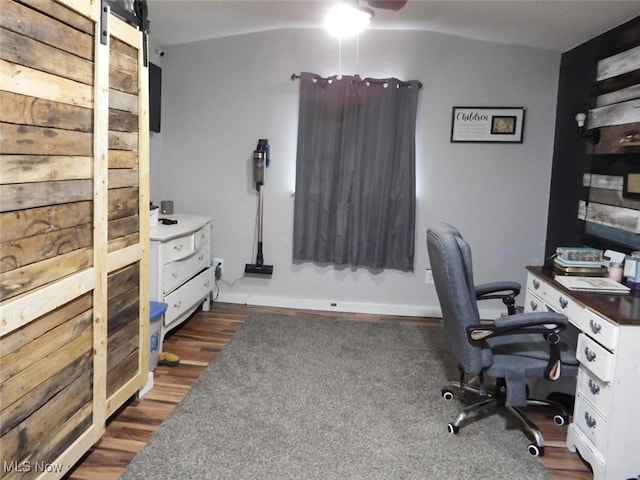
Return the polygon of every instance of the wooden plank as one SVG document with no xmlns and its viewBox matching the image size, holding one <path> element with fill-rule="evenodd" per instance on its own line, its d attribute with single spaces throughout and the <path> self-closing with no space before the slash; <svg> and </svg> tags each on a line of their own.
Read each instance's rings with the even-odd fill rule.
<svg viewBox="0 0 640 480">
<path fill-rule="evenodd" d="M 128 324 L 108 338 L 108 346 L 107 375 L 122 362 L 131 354 L 137 350 L 139 342 L 138 333 L 139 327 L 137 321 Z"/>
<path fill-rule="evenodd" d="M 138 144 L 139 136 L 137 132 L 127 132 L 109 131 L 109 150 L 123 150 L 138 151 Z"/>
<path fill-rule="evenodd" d="M 139 206 L 139 189 L 136 187 L 132 188 L 124 188 L 110 189 L 108 193 L 109 209 L 109 220 L 133 216 L 138 214 Z"/>
<path fill-rule="evenodd" d="M 0 154 L 58 155 L 68 155 L 91 156 L 93 152 L 92 144 L 94 136 L 90 133 L 51 128 L 19 125 L 0 122 Z"/>
<path fill-rule="evenodd" d="M 589 144 L 586 148 L 589 154 L 635 154 L 640 153 L 640 142 L 630 143 L 623 141 L 629 132 L 636 131 L 640 131 L 640 123 L 637 122 L 628 124 L 604 127 L 600 128 L 600 142 L 594 146 Z"/>
<path fill-rule="evenodd" d="M 89 35 L 93 36 L 95 23 L 90 19 L 77 13 L 56 1 L 52 0 L 27 0 L 30 7 L 50 17 L 53 17 L 66 24 Z M 84 12 L 85 16 L 88 12 Z"/>
<path fill-rule="evenodd" d="M 588 128 L 594 128 L 607 126 L 627 124 L 640 122 L 640 98 L 623 102 L 617 104 L 600 107 L 595 108 L 589 111 Z"/>
<path fill-rule="evenodd" d="M 137 349 L 129 355 L 114 368 L 108 375 L 107 392 L 107 398 L 114 394 L 117 390 L 133 378 L 138 371 L 138 352 Z"/>
<path fill-rule="evenodd" d="M 116 51 L 112 47 L 110 54 L 110 77 L 109 84 L 110 88 L 136 95 L 138 94 L 138 72 L 137 57 L 132 57 Z"/>
<path fill-rule="evenodd" d="M 92 249 L 86 248 L 77 250 L 45 260 L 6 272 L 0 274 L 0 300 L 5 300 L 15 296 L 43 286 L 88 267 L 92 266 L 93 256 Z"/>
<path fill-rule="evenodd" d="M 41 182 L 52 181 L 90 179 L 93 171 L 93 158 L 84 156 L 18 155 L 0 155 L 0 170 L 2 174 L 0 178 L 0 184 Z"/>
<path fill-rule="evenodd" d="M 139 119 L 137 115 L 133 113 L 115 109 L 109 109 L 109 129 L 114 131 L 137 132 Z"/>
<path fill-rule="evenodd" d="M 636 200 L 623 197 L 621 190 L 611 190 L 595 188 L 591 188 L 589 191 L 589 201 L 599 203 L 640 210 L 640 200 Z M 639 184 L 637 188 L 640 188 Z"/>
<path fill-rule="evenodd" d="M 108 300 L 108 316 L 107 325 L 108 337 L 110 337 L 116 332 L 131 323 L 138 321 L 138 311 L 139 293 L 138 288 L 134 288 Z"/>
<path fill-rule="evenodd" d="M 109 300 L 121 295 L 130 290 L 137 289 L 139 288 L 139 281 L 140 271 L 139 264 L 137 262 L 109 274 L 108 281 L 108 296 Z"/>
<path fill-rule="evenodd" d="M 640 249 L 640 236 L 635 233 L 604 225 L 593 222 L 585 222 L 585 232 L 590 235 L 608 240 L 608 243 L 612 242 L 616 242 L 617 244 L 629 246 L 633 249 Z"/>
<path fill-rule="evenodd" d="M 93 269 L 89 268 L 82 271 L 74 273 L 56 282 L 52 283 L 32 292 L 27 293 L 9 301 L 0 303 L 0 337 L 28 325 L 34 319 L 53 311 L 71 301 L 75 298 L 83 295 L 94 288 L 95 276 Z"/>
<path fill-rule="evenodd" d="M 55 128 L 88 132 L 93 132 L 93 110 L 88 108 L 68 104 L 9 92 L 0 91 L 0 103 L 3 107 L 0 111 L 0 122 Z"/>
<path fill-rule="evenodd" d="M 139 231 L 139 216 L 137 215 L 128 217 L 120 218 L 109 221 L 109 232 L 108 236 L 110 241 L 115 239 L 121 237 L 135 233 Z"/>
<path fill-rule="evenodd" d="M 92 86 L 27 67 L 22 66 L 0 59 L 0 90 L 26 95 L 88 108 L 93 108 L 93 93 Z"/>
<path fill-rule="evenodd" d="M 636 70 L 640 69 L 640 46 L 628 50 L 601 60 L 598 62 L 596 80 L 600 81 Z"/>
<path fill-rule="evenodd" d="M 17 459 L 20 463 L 31 459 L 31 455 L 38 450 L 71 418 L 85 405 L 91 401 L 91 371 L 87 371 L 76 379 L 70 385 L 37 411 L 32 414 L 23 424 L 9 431 L 2 437 L 3 453 L 8 458 Z"/>
<path fill-rule="evenodd" d="M 122 168 L 137 168 L 139 164 L 139 156 L 137 151 L 119 150 L 109 150 L 109 169 Z"/>
<path fill-rule="evenodd" d="M 137 114 L 139 110 L 139 105 L 138 96 L 124 92 L 119 91 L 114 89 L 109 89 L 109 108 L 112 108 L 126 111 Z"/>
<path fill-rule="evenodd" d="M 46 233 L 7 243 L 0 243 L 0 273 L 5 272 L 79 249 L 91 246 L 93 239 L 93 226 L 91 222 L 66 229 Z"/>
<path fill-rule="evenodd" d="M 16 33 L 0 28 L 0 58 L 16 64 L 38 69 L 58 76 L 71 79 L 89 85 L 93 85 L 93 62 Z"/>
<path fill-rule="evenodd" d="M 2 363 L 3 367 L 0 373 L 0 384 L 10 380 L 13 376 L 20 375 L 23 370 L 65 346 L 87 329 L 92 327 L 93 319 L 91 310 L 88 310 L 66 321 L 41 335 L 22 347 L 2 357 Z"/>
<path fill-rule="evenodd" d="M 0 214 L 0 243 L 8 242 L 53 231 L 57 231 L 92 222 L 92 201 L 87 201 L 71 203 L 49 206 Z"/>
<path fill-rule="evenodd" d="M 139 191 L 138 187 L 140 174 L 138 168 L 132 169 L 109 169 L 108 176 L 108 185 L 109 189 L 121 189 L 129 187 L 136 187 L 135 190 Z"/>
<path fill-rule="evenodd" d="M 11 380 L 3 383 L 3 405 L 10 405 L 14 402 L 19 400 L 25 393 L 29 392 L 57 373 L 70 363 L 92 350 L 93 342 L 93 329 L 89 327 L 80 333 L 62 348 L 57 349 L 47 356 L 38 360 L 21 371 L 20 375 L 12 376 Z"/>
<path fill-rule="evenodd" d="M 0 185 L 0 212 L 12 211 L 57 204 L 83 201 L 91 199 L 93 193 L 91 180 L 66 180 L 61 181 Z"/>
<path fill-rule="evenodd" d="M 40 408 L 54 396 L 64 389 L 84 372 L 90 371 L 92 364 L 92 356 L 90 351 L 70 363 L 57 373 L 26 394 L 21 400 L 6 406 L 0 412 L 0 437 L 16 426 Z"/>
<path fill-rule="evenodd" d="M 74 299 L 22 326 L 13 330 L 0 338 L 0 359 L 4 359 L 5 356 L 25 346 L 50 331 L 61 325 L 69 319 L 80 315 L 84 312 L 90 314 L 92 306 L 92 295 L 88 292 Z"/>
<path fill-rule="evenodd" d="M 622 191 L 623 187 L 623 177 L 619 176 L 596 174 L 591 174 L 590 178 L 590 182 L 589 186 L 593 188 L 606 189 L 611 190 Z"/>
<path fill-rule="evenodd" d="M 2 0 L 2 15 L 0 15 L 0 26 L 12 31 L 89 60 L 93 60 L 93 35 L 79 31 L 55 19 L 31 9 L 12 0 Z"/>
<path fill-rule="evenodd" d="M 636 84 L 625 88 L 608 93 L 603 94 L 598 96 L 596 100 L 596 105 L 598 107 L 612 104 L 617 103 L 624 101 L 633 99 L 640 98 L 640 84 Z"/>
<path fill-rule="evenodd" d="M 133 233 L 124 235 L 113 239 L 109 241 L 108 248 L 110 259 L 112 255 L 117 255 L 123 250 L 127 250 L 130 248 L 134 248 L 138 250 L 140 246 L 140 235 L 138 231 Z M 139 260 L 140 256 L 139 254 L 135 258 Z"/>
<path fill-rule="evenodd" d="M 587 206 L 586 220 L 592 222 L 601 224 L 607 226 L 618 228 L 625 231 L 636 233 L 640 233 L 640 211 L 631 209 L 601 204 L 593 202 L 589 202 Z"/>
<path fill-rule="evenodd" d="M 113 272 L 117 270 L 125 267 L 134 263 L 139 262 L 142 256 L 142 246 L 139 241 L 138 235 L 133 235 L 130 237 L 136 237 L 136 242 L 132 241 L 114 251 L 110 250 L 107 258 L 108 270 L 109 272 Z M 120 241 L 121 239 L 109 242 L 109 247 L 113 243 Z M 146 275 L 141 275 L 141 277 L 146 277 Z M 140 270 L 144 272 L 148 270 Z"/>
</svg>

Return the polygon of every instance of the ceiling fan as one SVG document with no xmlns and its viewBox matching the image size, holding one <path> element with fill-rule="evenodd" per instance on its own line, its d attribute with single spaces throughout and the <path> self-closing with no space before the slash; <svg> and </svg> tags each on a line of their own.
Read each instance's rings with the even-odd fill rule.
<svg viewBox="0 0 640 480">
<path fill-rule="evenodd" d="M 348 2 L 341 2 L 334 5 L 327 13 L 325 17 L 325 28 L 333 35 L 339 38 L 347 38 L 358 34 L 368 27 L 370 20 L 375 16 L 373 8 L 397 11 L 406 4 L 408 0 L 366 0 L 368 7 L 359 6 L 359 0 L 352 0 Z"/>
<path fill-rule="evenodd" d="M 368 5 L 373 8 L 376 8 L 396 11 L 400 10 L 407 2 L 409 0 L 367 0 Z"/>
</svg>

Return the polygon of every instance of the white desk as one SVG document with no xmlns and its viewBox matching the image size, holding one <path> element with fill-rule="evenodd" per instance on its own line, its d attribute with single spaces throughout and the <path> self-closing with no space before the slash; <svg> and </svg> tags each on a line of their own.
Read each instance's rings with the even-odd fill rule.
<svg viewBox="0 0 640 480">
<path fill-rule="evenodd" d="M 622 295 L 582 293 L 568 290 L 555 281 L 552 268 L 527 267 L 528 273 L 525 303 L 525 311 L 540 311 L 544 309 L 563 313 L 579 331 L 576 355 L 580 363 L 573 417 L 567 431 L 567 446 L 571 451 L 579 453 L 592 467 L 594 480 L 623 480 L 640 478 L 640 292 Z"/>
</svg>

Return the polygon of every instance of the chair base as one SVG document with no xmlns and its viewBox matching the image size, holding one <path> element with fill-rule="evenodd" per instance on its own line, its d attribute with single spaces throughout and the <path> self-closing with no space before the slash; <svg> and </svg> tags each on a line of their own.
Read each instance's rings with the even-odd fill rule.
<svg viewBox="0 0 640 480">
<path fill-rule="evenodd" d="M 499 378 L 493 393 L 486 391 L 482 383 L 478 386 L 472 383 L 475 379 L 468 382 L 450 382 L 447 387 L 442 389 L 442 395 L 447 401 L 454 398 L 453 389 L 459 389 L 463 394 L 472 393 L 478 396 L 481 400 L 464 408 L 448 427 L 450 433 L 457 434 L 462 425 L 469 416 L 491 408 L 503 407 L 515 417 L 523 426 L 524 430 L 533 441 L 528 447 L 528 452 L 534 456 L 544 456 L 544 438 L 539 428 L 524 412 L 523 407 L 505 406 L 506 394 L 503 381 Z M 552 400 L 527 399 L 527 406 L 550 407 L 561 413 L 554 415 L 554 422 L 558 425 L 565 425 L 568 421 L 569 416 L 566 408 L 561 404 Z"/>
</svg>

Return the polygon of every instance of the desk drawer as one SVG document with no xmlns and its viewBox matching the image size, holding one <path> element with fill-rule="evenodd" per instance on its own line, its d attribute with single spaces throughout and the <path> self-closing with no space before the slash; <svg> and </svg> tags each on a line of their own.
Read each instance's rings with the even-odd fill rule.
<svg viewBox="0 0 640 480">
<path fill-rule="evenodd" d="M 583 312 L 574 318 L 574 322 L 578 328 L 609 350 L 615 351 L 618 338 L 618 326 L 587 308 L 585 308 Z"/>
<path fill-rule="evenodd" d="M 527 290 L 539 298 L 548 305 L 548 309 L 566 315 L 570 320 L 581 315 L 584 310 L 583 306 L 575 301 L 569 296 L 554 288 L 549 284 L 539 279 L 533 275 L 529 274 L 527 281 Z"/>
<path fill-rule="evenodd" d="M 614 355 L 582 332 L 578 338 L 576 356 L 581 365 L 582 365 L 604 382 L 611 382 L 613 375 L 615 359 Z"/>
<path fill-rule="evenodd" d="M 605 418 L 588 402 L 579 395 L 576 399 L 573 421 L 601 454 L 605 452 L 609 426 Z"/>
<path fill-rule="evenodd" d="M 608 418 L 612 399 L 612 388 L 608 383 L 601 381 L 598 377 L 594 375 L 586 368 L 580 368 L 578 372 L 576 393 L 589 401 L 589 403 L 599 410 L 603 417 Z"/>
</svg>

